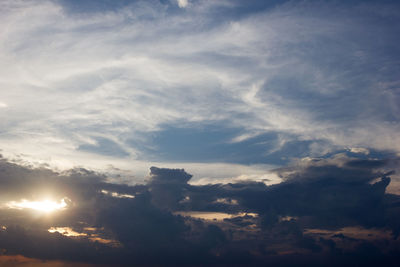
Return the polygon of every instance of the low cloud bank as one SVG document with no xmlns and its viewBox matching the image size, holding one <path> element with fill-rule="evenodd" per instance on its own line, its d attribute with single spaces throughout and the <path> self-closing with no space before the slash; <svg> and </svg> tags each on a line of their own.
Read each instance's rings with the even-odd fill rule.
<svg viewBox="0 0 400 267">
<path fill-rule="evenodd" d="M 32 169 L 11 163 L 4 159 L 0 160 L 0 199 L 2 203 L 0 214 L 0 248 L 4 255 L 21 255 L 28 258 L 111 265 L 202 265 L 206 264 L 225 265 L 266 265 L 283 266 L 295 263 L 310 265 L 350 265 L 354 264 L 390 266 L 399 260 L 400 242 L 400 196 L 384 193 L 393 173 L 386 168 L 397 164 L 398 160 L 355 159 L 343 156 L 328 159 L 303 161 L 291 166 L 274 170 L 283 179 L 282 183 L 270 186 L 257 182 L 244 182 L 232 184 L 214 184 L 198 186 L 187 183 L 193 177 L 182 169 L 170 169 L 151 167 L 147 184 L 132 186 L 107 183 L 105 176 L 83 169 L 76 169 L 63 173 L 57 173 L 47 169 Z M 2 204 L 8 201 L 39 201 L 45 199 L 58 200 L 64 198 L 69 200 L 65 209 L 49 213 L 26 209 L 12 209 Z M 49 232 L 49 229 L 68 229 Z"/>
</svg>

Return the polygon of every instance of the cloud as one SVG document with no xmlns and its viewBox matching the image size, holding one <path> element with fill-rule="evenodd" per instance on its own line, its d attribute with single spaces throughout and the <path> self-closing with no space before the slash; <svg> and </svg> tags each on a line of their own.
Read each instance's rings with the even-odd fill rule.
<svg viewBox="0 0 400 267">
<path fill-rule="evenodd" d="M 168 162 L 168 155 L 163 156 L 153 139 L 154 135 L 163 136 L 170 129 L 209 125 L 222 125 L 227 129 L 240 129 L 236 136 L 229 136 L 224 140 L 227 144 L 232 140 L 244 141 L 258 135 L 278 134 L 265 147 L 266 154 L 272 145 L 278 152 L 282 147 L 285 152 L 272 155 L 277 162 L 281 156 L 291 157 L 291 150 L 285 150 L 285 144 L 298 142 L 323 143 L 326 149 L 312 151 L 321 155 L 328 150 L 355 148 L 398 151 L 398 118 L 397 69 L 395 63 L 399 55 L 397 45 L 396 24 L 388 21 L 398 21 L 397 5 L 387 2 L 378 4 L 370 3 L 325 4 L 292 2 L 265 4 L 255 1 L 243 3 L 239 1 L 195 1 L 183 12 L 176 11 L 176 3 L 168 1 L 125 1 L 121 4 L 111 4 L 112 1 L 86 1 L 80 6 L 74 1 L 43 1 L 39 4 L 28 1 L 3 1 L 0 8 L 4 37 L 0 52 L 2 59 L 1 86 L 8 89 L 2 95 L 2 101 L 8 105 L 7 112 L 1 114 L 1 128 L 6 129 L 0 136 L 4 152 L 9 157 L 21 154 L 28 160 L 37 159 L 55 165 L 62 161 L 66 169 L 75 166 L 77 157 L 83 166 L 102 168 L 110 157 L 121 166 L 138 159 L 148 161 L 160 155 L 160 163 Z M 225 162 L 238 162 L 228 151 L 220 154 Z M 176 139 L 173 144 L 179 151 L 182 147 Z M 234 153 L 240 153 L 240 148 L 232 146 Z"/>
<path fill-rule="evenodd" d="M 187 7 L 188 3 L 188 0 L 177 0 L 178 5 L 180 8 L 184 8 Z"/>
<path fill-rule="evenodd" d="M 115 143 L 111 140 L 104 138 L 97 138 L 97 142 L 95 145 L 87 144 L 86 144 L 79 146 L 78 150 L 88 151 L 111 156 L 120 157 L 125 157 L 129 155 L 127 152 L 116 143 Z"/>
<path fill-rule="evenodd" d="M 110 265 L 290 265 L 294 262 L 307 266 L 327 264 L 338 265 L 389 265 L 399 260 L 399 196 L 387 192 L 389 185 L 398 183 L 398 158 L 399 150 L 399 88 L 398 4 L 390 1 L 374 2 L 329 3 L 286 1 L 119 1 L 4 1 L 0 2 L 1 39 L 0 44 L 0 87 L 2 91 L 0 122 L 1 159 L 0 164 L 0 251 L 9 256 Z M 28 207 L 65 202 L 61 210 L 45 213 Z M 218 220 L 204 220 L 190 214 L 220 216 Z M 6 203 L 21 204 L 28 208 L 12 208 Z"/>
<path fill-rule="evenodd" d="M 370 153 L 368 149 L 364 148 L 350 148 L 350 151 L 354 153 L 359 153 L 367 155 Z"/>
<path fill-rule="evenodd" d="M 396 251 L 400 226 L 398 222 L 398 196 L 384 193 L 392 174 L 385 169 L 391 164 L 386 160 L 363 160 L 341 156 L 321 160 L 311 160 L 275 170 L 284 180 L 281 184 L 268 186 L 261 182 L 244 181 L 235 183 L 202 185 L 192 185 L 188 183 L 192 176 L 183 170 L 152 167 L 146 184 L 133 186 L 107 183 L 104 175 L 83 169 L 75 169 L 62 173 L 56 173 L 48 169 L 26 168 L 1 159 L 0 164 L 1 203 L 24 198 L 35 202 L 45 198 L 69 198 L 69 204 L 60 210 L 44 214 L 31 210 L 16 210 L 2 206 L 0 210 L 0 248 L 8 255 L 22 255 L 26 257 L 62 261 L 112 265 L 119 264 L 172 264 L 176 265 L 211 264 L 222 265 L 237 263 L 260 265 L 271 264 L 278 261 L 285 267 L 291 259 L 298 257 L 300 262 L 316 263 L 315 255 L 323 262 L 330 257 L 339 262 L 351 260 L 360 263 L 366 250 L 373 249 L 376 253 L 371 256 L 375 260 L 385 260 L 389 262 L 397 258 L 386 251 Z M 220 220 L 205 220 L 198 214 L 221 214 Z"/>
<path fill-rule="evenodd" d="M 175 208 L 184 197 L 184 189 L 188 186 L 187 182 L 189 181 L 192 176 L 188 174 L 182 169 L 162 169 L 155 167 L 150 167 L 150 180 L 148 183 L 149 189 L 152 195 L 152 200 L 155 205 L 159 207 L 164 208 L 171 210 L 174 210 Z"/>
</svg>

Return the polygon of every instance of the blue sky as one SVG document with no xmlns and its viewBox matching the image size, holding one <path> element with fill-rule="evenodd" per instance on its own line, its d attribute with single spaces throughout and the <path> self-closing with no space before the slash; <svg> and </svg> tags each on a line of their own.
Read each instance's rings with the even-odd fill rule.
<svg viewBox="0 0 400 267">
<path fill-rule="evenodd" d="M 0 0 L 0 265 L 21 266 L 251 266 L 318 266 L 398 266 L 400 250 L 400 4 L 396 1 L 159 0 Z"/>
<path fill-rule="evenodd" d="M 352 156 L 361 156 L 372 152 L 393 157 L 400 152 L 399 127 L 399 20 L 398 5 L 392 1 L 324 1 L 117 1 L 61 1 L 2 1 L 0 6 L 2 30 L 0 54 L 2 59 L 0 107 L 1 125 L 0 139 L 2 152 L 7 158 L 30 164 L 46 164 L 62 170 L 77 166 L 112 172 L 118 168 L 130 175 L 133 183 L 139 181 L 147 174 L 149 166 L 184 167 L 193 171 L 197 178 L 210 178 L 210 172 L 222 179 L 255 175 L 306 157 L 325 157 L 338 153 L 358 152 Z"/>
</svg>

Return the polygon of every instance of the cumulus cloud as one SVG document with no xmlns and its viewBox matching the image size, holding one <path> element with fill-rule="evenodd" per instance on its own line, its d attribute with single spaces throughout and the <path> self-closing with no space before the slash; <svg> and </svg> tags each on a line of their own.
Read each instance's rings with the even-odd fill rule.
<svg viewBox="0 0 400 267">
<path fill-rule="evenodd" d="M 192 176 L 188 174 L 182 169 L 162 169 L 155 167 L 150 167 L 150 180 L 148 184 L 150 190 L 152 194 L 152 199 L 156 206 L 157 206 L 169 209 L 174 209 L 178 205 L 180 201 L 184 199 L 184 190 L 188 182 Z"/>
<path fill-rule="evenodd" d="M 399 196 L 388 193 L 388 185 L 398 183 L 399 144 L 399 86 L 398 5 L 390 1 L 377 3 L 357 1 L 343 3 L 252 1 L 99 1 L 17 1 L 5 0 L 0 2 L 0 91 L 0 144 L 4 158 L 0 158 L 0 252 L 0 264 L 12 258 L 95 264 L 120 265 L 289 265 L 294 262 L 307 266 L 323 264 L 344 265 L 392 264 L 399 261 Z"/>
<path fill-rule="evenodd" d="M 31 258 L 99 264 L 165 264 L 182 265 L 205 264 L 246 264 L 261 265 L 277 263 L 286 267 L 294 257 L 305 264 L 327 263 L 327 259 L 331 258 L 336 262 L 362 262 L 368 250 L 375 251 L 370 260 L 390 263 L 398 258 L 394 254 L 398 249 L 398 237 L 400 230 L 398 211 L 400 200 L 398 196 L 384 193 L 393 172 L 387 172 L 388 162 L 383 160 L 364 160 L 341 157 L 307 162 L 275 170 L 285 180 L 279 184 L 268 186 L 261 182 L 245 182 L 203 185 L 189 185 L 190 175 L 182 169 L 151 168 L 147 184 L 132 186 L 107 183 L 104 175 L 81 169 L 58 173 L 45 169 L 28 168 L 1 160 L 0 186 L 2 203 L 23 198 L 27 201 L 38 201 L 44 198 L 51 199 L 68 198 L 68 205 L 62 209 L 44 214 L 36 210 L 12 209 L 3 205 L 0 210 L 0 247 L 7 256 L 20 255 Z"/>
</svg>

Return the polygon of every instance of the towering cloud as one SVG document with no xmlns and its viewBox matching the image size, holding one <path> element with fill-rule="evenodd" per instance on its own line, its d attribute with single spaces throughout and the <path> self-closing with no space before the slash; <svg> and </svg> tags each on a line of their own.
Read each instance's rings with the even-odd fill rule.
<svg viewBox="0 0 400 267">
<path fill-rule="evenodd" d="M 400 254 L 400 178 L 399 173 L 400 137 L 400 67 L 400 5 L 395 1 L 362 1 L 166 0 L 0 0 L 0 265 L 9 263 L 38 265 L 127 266 L 290 266 L 294 264 L 302 266 L 397 266 Z"/>
<path fill-rule="evenodd" d="M 72 170 L 62 175 L 45 169 L 31 169 L 10 163 L 3 159 L 1 165 L 2 206 L 0 224 L 2 225 L 0 247 L 8 255 L 20 255 L 48 260 L 55 260 L 110 264 L 179 265 L 214 264 L 267 264 L 290 265 L 291 260 L 295 259 L 306 264 L 329 264 L 329 258 L 334 258 L 336 264 L 356 261 L 365 263 L 363 257 L 367 255 L 373 260 L 388 264 L 397 259 L 396 254 L 399 248 L 398 237 L 400 227 L 398 215 L 400 199 L 397 195 L 386 194 L 385 189 L 390 182 L 391 173 L 384 172 L 388 162 L 381 160 L 362 160 L 342 157 L 310 161 L 275 170 L 284 178 L 284 182 L 270 186 L 253 182 L 196 186 L 187 184 L 192 177 L 182 169 L 169 169 L 152 167 L 147 184 L 133 186 L 105 183 L 104 176 L 81 169 Z M 42 201 L 44 191 L 50 188 L 52 193 L 51 199 L 67 198 L 69 202 L 65 208 L 51 213 L 46 213 L 28 208 L 17 209 L 5 205 L 11 200 Z M 375 254 L 368 254 L 372 248 Z"/>
</svg>

